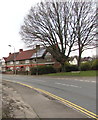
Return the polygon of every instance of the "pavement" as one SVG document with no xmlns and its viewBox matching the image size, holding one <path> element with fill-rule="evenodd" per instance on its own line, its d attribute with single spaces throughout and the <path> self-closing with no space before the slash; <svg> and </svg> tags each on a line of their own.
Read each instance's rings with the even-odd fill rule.
<svg viewBox="0 0 98 120">
<path fill-rule="evenodd" d="M 0 80 L 0 120 L 2 117 L 2 100 L 1 102 L 2 96 L 2 85 Z"/>
<path fill-rule="evenodd" d="M 33 89 L 31 89 L 25 86 L 21 85 L 20 84 L 7 81 L 3 81 L 3 112 L 5 112 L 4 110 L 6 110 L 6 106 L 9 110 L 10 111 L 12 111 L 12 113 L 7 111 L 10 115 L 8 116 L 4 116 L 6 119 L 6 117 L 10 118 L 38 118 L 36 119 L 45 118 L 66 118 L 63 120 L 67 120 L 67 118 L 70 118 L 76 120 L 76 117 L 79 120 L 81 120 L 81 118 L 85 120 L 89 120 L 89 118 L 82 113 L 71 108 L 56 100 L 51 97 L 47 96 L 44 94 Z M 4 115 L 6 114 L 2 114 Z M 8 102 L 9 101 L 11 102 Z M 7 104 L 9 105 L 6 105 Z"/>
<path fill-rule="evenodd" d="M 33 118 L 38 118 L 36 114 L 32 108 L 31 108 L 29 104 L 26 104 L 21 96 L 11 85 L 6 82 L 3 82 L 2 87 L 3 92 L 2 93 L 2 101 L 3 99 L 2 104 L 2 118 L 8 118 L 6 119 L 11 118 L 30 118 L 28 117 Z"/>
</svg>

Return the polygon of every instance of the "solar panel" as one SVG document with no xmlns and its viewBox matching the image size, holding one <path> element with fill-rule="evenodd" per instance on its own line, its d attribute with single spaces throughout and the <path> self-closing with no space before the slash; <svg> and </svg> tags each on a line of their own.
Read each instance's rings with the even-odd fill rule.
<svg viewBox="0 0 98 120">
<path fill-rule="evenodd" d="M 31 58 L 37 58 L 35 57 L 39 58 L 37 57 L 42 57 L 44 53 L 46 50 L 47 49 L 40 49 L 36 52 L 38 53 L 34 53 Z"/>
</svg>

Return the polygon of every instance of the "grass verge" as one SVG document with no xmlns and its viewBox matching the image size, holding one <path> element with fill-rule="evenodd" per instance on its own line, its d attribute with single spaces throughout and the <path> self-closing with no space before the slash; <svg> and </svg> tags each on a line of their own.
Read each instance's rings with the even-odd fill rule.
<svg viewBox="0 0 98 120">
<path fill-rule="evenodd" d="M 72 72 L 62 72 L 58 73 L 46 74 L 49 76 L 98 76 L 98 71 L 74 71 Z"/>
</svg>

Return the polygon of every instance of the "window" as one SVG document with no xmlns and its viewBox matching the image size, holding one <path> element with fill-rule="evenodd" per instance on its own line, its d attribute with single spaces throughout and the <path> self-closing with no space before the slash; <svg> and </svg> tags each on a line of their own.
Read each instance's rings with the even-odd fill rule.
<svg viewBox="0 0 98 120">
<path fill-rule="evenodd" d="M 30 67 L 28 65 L 26 68 L 26 71 L 30 71 Z"/>
<path fill-rule="evenodd" d="M 5 62 L 2 62 L 2 65 L 5 65 Z"/>
<path fill-rule="evenodd" d="M 19 64 L 19 61 L 16 61 L 16 64 Z"/>
<path fill-rule="evenodd" d="M 52 61 L 52 59 L 50 58 L 45 59 L 48 61 Z"/>
<path fill-rule="evenodd" d="M 10 61 L 10 64 L 13 64 L 13 61 Z"/>
<path fill-rule="evenodd" d="M 29 63 L 29 60 L 25 60 L 25 63 Z"/>
<path fill-rule="evenodd" d="M 13 70 L 13 67 L 11 67 L 10 70 Z"/>
<path fill-rule="evenodd" d="M 33 61 L 32 59 L 32 63 L 36 63 L 36 59 L 34 59 Z"/>
</svg>

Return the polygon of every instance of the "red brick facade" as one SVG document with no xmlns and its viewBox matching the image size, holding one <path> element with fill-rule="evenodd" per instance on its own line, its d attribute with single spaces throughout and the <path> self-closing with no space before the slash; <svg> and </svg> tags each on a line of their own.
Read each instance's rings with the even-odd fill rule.
<svg viewBox="0 0 98 120">
<path fill-rule="evenodd" d="M 11 54 L 11 52 L 8 57 L 7 57 L 5 61 L 6 65 L 6 70 L 9 71 L 15 71 L 13 70 L 22 71 L 30 71 L 31 66 L 32 67 L 44 65 L 54 65 L 56 67 L 61 65 L 55 61 L 52 56 L 47 50 L 43 48 L 38 48 L 40 49 L 33 49 L 24 51 L 21 49 L 18 51 L 20 52 L 14 53 Z"/>
</svg>

